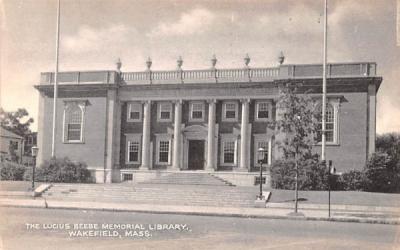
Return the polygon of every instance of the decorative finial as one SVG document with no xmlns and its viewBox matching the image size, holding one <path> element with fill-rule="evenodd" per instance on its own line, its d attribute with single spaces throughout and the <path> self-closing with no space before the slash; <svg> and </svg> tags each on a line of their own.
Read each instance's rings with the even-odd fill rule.
<svg viewBox="0 0 400 250">
<path fill-rule="evenodd" d="M 278 57 L 278 61 L 280 65 L 282 65 L 285 59 L 285 57 L 282 51 L 281 51 Z"/>
<path fill-rule="evenodd" d="M 122 63 L 119 57 L 116 62 L 116 67 L 118 72 L 122 71 L 120 70 L 122 66 Z"/>
<path fill-rule="evenodd" d="M 151 70 L 150 69 L 152 65 L 152 61 L 150 57 L 149 56 L 146 62 L 147 70 Z"/>
<path fill-rule="evenodd" d="M 179 56 L 177 61 L 177 65 L 178 69 L 182 69 L 181 68 L 183 64 L 183 60 L 181 56 Z"/>
<path fill-rule="evenodd" d="M 247 68 L 249 64 L 251 59 L 250 58 L 248 54 L 246 52 L 246 55 L 244 59 L 245 65 Z"/>
<path fill-rule="evenodd" d="M 218 61 L 215 54 L 214 54 L 211 59 L 212 68 L 215 68 L 217 61 Z"/>
</svg>

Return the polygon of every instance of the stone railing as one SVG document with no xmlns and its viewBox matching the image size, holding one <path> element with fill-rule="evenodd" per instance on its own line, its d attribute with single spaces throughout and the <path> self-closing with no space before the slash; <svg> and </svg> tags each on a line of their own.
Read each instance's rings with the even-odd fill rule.
<svg viewBox="0 0 400 250">
<path fill-rule="evenodd" d="M 112 84 L 117 82 L 118 78 L 117 79 L 118 74 L 114 71 L 84 71 L 82 72 L 60 72 L 58 75 L 58 83 L 63 84 L 97 84 L 101 83 L 102 84 L 107 83 Z M 50 84 L 54 83 L 54 79 L 55 75 L 53 72 L 45 72 L 41 74 L 40 84 L 44 85 L 46 84 Z"/>
<path fill-rule="evenodd" d="M 124 72 L 121 74 L 121 78 L 125 83 L 132 84 L 139 83 L 137 84 L 146 83 L 154 84 L 171 83 L 180 83 L 225 82 L 246 82 L 254 80 L 259 81 L 259 80 L 268 81 L 276 79 L 279 75 L 279 68 L 244 68 L 240 69 L 219 69 L 197 70 L 187 70 L 165 71 L 130 72 Z"/>
<path fill-rule="evenodd" d="M 73 72 L 60 72 L 58 76 L 58 82 L 61 84 L 112 84 L 120 82 L 124 84 L 166 84 L 189 83 L 212 83 L 235 82 L 270 82 L 274 80 L 284 79 L 305 78 L 322 78 L 322 64 L 307 64 L 303 65 L 299 65 L 280 65 L 279 67 L 263 68 L 216 69 L 196 70 L 149 71 L 139 72 L 123 72 L 120 74 L 116 71 L 95 71 Z M 342 77 L 365 77 L 376 76 L 376 63 L 370 63 L 349 63 L 327 64 L 327 78 Z M 54 83 L 54 73 L 51 72 L 41 73 L 41 79 L 40 83 L 44 85 Z"/>
<path fill-rule="evenodd" d="M 327 64 L 327 77 L 361 77 L 376 76 L 376 63 L 363 62 L 361 63 L 343 63 Z M 279 73 L 281 79 L 290 78 L 312 78 L 321 77 L 323 73 L 323 68 L 321 64 L 308 64 L 304 65 L 282 65 L 280 68 L 280 75 Z"/>
</svg>

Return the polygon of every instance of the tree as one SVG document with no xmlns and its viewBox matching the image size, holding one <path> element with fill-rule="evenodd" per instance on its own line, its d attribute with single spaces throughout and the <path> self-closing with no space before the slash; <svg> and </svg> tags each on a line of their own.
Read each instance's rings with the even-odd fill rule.
<svg viewBox="0 0 400 250">
<path fill-rule="evenodd" d="M 400 163 L 393 160 L 391 156 L 386 153 L 377 152 L 372 155 L 366 165 L 364 171 L 366 179 L 365 188 L 366 191 L 377 192 L 396 192 L 400 191 Z"/>
<path fill-rule="evenodd" d="M 381 192 L 400 192 L 400 134 L 396 133 L 387 133 L 389 134 L 378 135 L 376 142 L 376 150 L 377 152 L 372 155 L 366 165 L 364 171 L 366 179 L 366 183 L 365 187 L 366 191 Z"/>
<path fill-rule="evenodd" d="M 400 162 L 400 134 L 398 133 L 386 133 L 388 134 L 378 135 L 376 141 L 376 151 L 388 154 L 394 161 L 399 162 Z"/>
<path fill-rule="evenodd" d="M 295 213 L 297 213 L 298 188 L 299 180 L 299 175 L 301 171 L 304 178 L 312 172 L 307 170 L 308 164 L 314 159 L 318 159 L 318 155 L 313 154 L 312 149 L 318 131 L 318 126 L 317 117 L 314 111 L 314 100 L 306 93 L 299 93 L 298 88 L 289 84 L 287 84 L 281 88 L 279 98 L 277 105 L 277 118 L 273 125 L 278 135 L 281 134 L 279 144 L 279 146 L 283 153 L 283 160 L 290 164 L 284 164 L 284 167 L 290 168 L 292 173 L 294 170 L 295 180 Z M 312 182 L 310 185 L 314 185 Z"/>
<path fill-rule="evenodd" d="M 13 132 L 21 136 L 23 136 L 31 132 L 30 128 L 29 128 L 32 123 L 35 122 L 33 118 L 29 117 L 29 114 L 26 109 L 22 108 L 20 108 L 15 112 L 7 112 L 0 108 L 0 126 Z"/>
</svg>

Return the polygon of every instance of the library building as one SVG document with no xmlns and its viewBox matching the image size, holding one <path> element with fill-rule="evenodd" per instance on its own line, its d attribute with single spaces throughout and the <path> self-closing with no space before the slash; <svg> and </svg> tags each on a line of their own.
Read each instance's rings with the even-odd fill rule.
<svg viewBox="0 0 400 250">
<path fill-rule="evenodd" d="M 284 64 L 282 57 L 276 67 L 254 68 L 250 66 L 250 58 L 247 54 L 241 67 L 229 69 L 217 68 L 217 57 L 211 57 L 209 69 L 197 70 L 183 69 L 183 60 L 179 56 L 176 70 L 166 71 L 153 71 L 150 57 L 144 64 L 145 71 L 139 72 L 126 72 L 122 70 L 122 64 L 119 59 L 114 70 L 67 72 L 58 72 L 58 92 L 56 112 L 55 154 L 57 158 L 67 157 L 73 161 L 85 162 L 90 170 L 95 181 L 99 183 L 106 183 L 128 181 L 139 182 L 160 176 L 181 173 L 205 173 L 241 186 L 253 186 L 260 167 L 257 154 L 260 147 L 264 148 L 266 172 L 268 181 L 268 167 L 281 156 L 273 130 L 267 124 L 276 119 L 278 111 L 276 107 L 280 86 L 287 83 L 298 84 L 313 95 L 317 101 L 322 99 L 322 64 Z M 342 172 L 363 168 L 369 155 L 375 151 L 376 121 L 376 94 L 383 79 L 377 75 L 375 63 L 368 62 L 327 64 L 326 154 L 326 158 L 333 161 L 337 170 Z M 37 165 L 51 158 L 52 147 L 54 72 L 43 72 L 36 88 L 39 92 L 38 142 L 39 152 Z M 321 144 L 316 144 L 314 150 L 321 151 Z"/>
</svg>

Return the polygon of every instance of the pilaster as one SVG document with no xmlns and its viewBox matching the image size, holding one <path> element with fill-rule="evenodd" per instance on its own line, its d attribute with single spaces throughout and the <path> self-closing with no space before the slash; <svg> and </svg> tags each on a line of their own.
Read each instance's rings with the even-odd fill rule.
<svg viewBox="0 0 400 250">
<path fill-rule="evenodd" d="M 172 169 L 177 170 L 181 169 L 181 153 L 180 155 L 181 150 L 181 146 L 182 136 L 181 132 L 182 124 L 181 126 L 182 120 L 182 100 L 176 100 L 174 104 L 174 126 L 173 147 L 173 159 Z"/>
<path fill-rule="evenodd" d="M 249 156 L 248 152 L 249 146 L 249 141 L 250 139 L 248 135 L 249 125 L 249 106 L 250 100 L 248 99 L 244 99 L 240 101 L 242 105 L 241 128 L 241 132 L 240 149 L 240 159 L 239 170 L 241 171 L 248 170 L 249 166 Z"/>
<path fill-rule="evenodd" d="M 106 136 L 105 141 L 106 139 L 105 146 L 106 144 L 105 153 L 104 181 L 106 183 L 111 183 L 113 178 L 112 179 L 112 174 L 114 162 L 115 154 L 114 155 L 115 150 L 116 138 L 116 119 L 118 102 L 117 99 L 117 90 L 113 89 L 112 90 L 108 90 L 107 95 L 107 100 L 106 131 Z"/>
<path fill-rule="evenodd" d="M 368 87 L 368 139 L 368 155 L 370 155 L 375 152 L 376 129 L 376 86 L 374 83 L 370 83 Z"/>
<path fill-rule="evenodd" d="M 208 100 L 209 109 L 208 110 L 208 125 L 207 144 L 208 142 L 207 149 L 207 159 L 206 170 L 210 171 L 214 171 L 216 166 L 215 155 L 216 147 L 215 138 L 216 118 L 216 100 L 214 99 L 212 100 Z"/>
<path fill-rule="evenodd" d="M 150 154 L 150 134 L 151 126 L 150 128 L 151 118 L 151 101 L 145 101 L 143 105 L 144 105 L 143 110 L 143 124 L 142 145 L 142 163 L 140 167 L 140 169 L 147 170 L 151 168 L 151 164 L 150 159 L 151 159 Z"/>
</svg>

